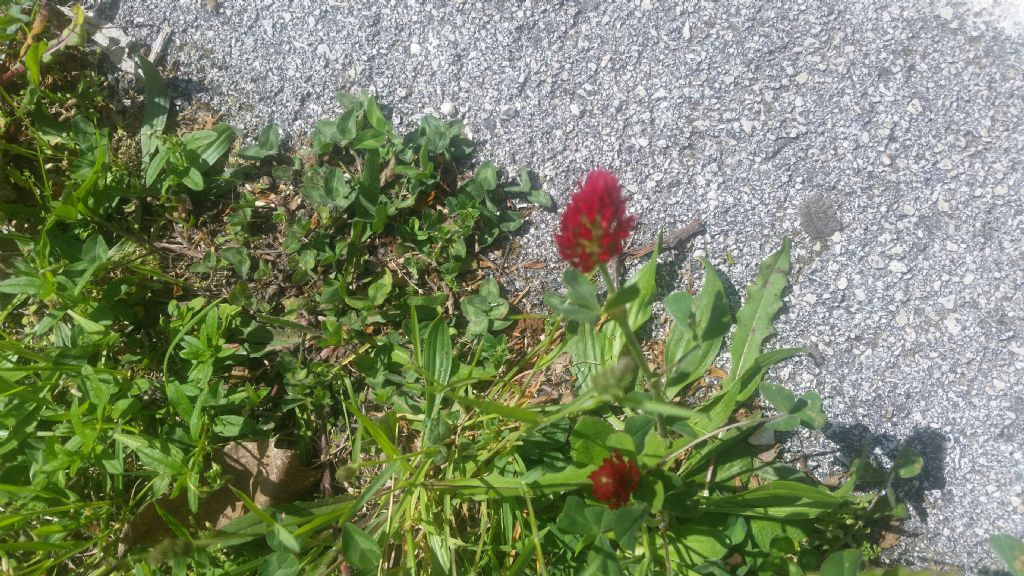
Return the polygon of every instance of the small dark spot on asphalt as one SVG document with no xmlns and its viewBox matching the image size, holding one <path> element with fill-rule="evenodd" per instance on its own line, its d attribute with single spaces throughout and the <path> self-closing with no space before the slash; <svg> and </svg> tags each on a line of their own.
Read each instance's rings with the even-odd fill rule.
<svg viewBox="0 0 1024 576">
<path fill-rule="evenodd" d="M 832 200 L 820 193 L 815 193 L 805 199 L 799 207 L 800 225 L 804 232 L 813 239 L 828 238 L 841 229 L 842 225 L 835 205 Z"/>
</svg>

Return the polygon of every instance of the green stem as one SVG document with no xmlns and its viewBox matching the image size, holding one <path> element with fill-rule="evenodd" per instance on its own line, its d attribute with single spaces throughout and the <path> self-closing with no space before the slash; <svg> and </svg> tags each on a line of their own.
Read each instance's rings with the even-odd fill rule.
<svg viewBox="0 0 1024 576">
<path fill-rule="evenodd" d="M 656 400 L 664 402 L 665 398 L 664 389 L 660 379 L 652 370 L 634 333 L 629 325 L 628 317 L 624 306 L 607 311 L 610 318 L 616 322 L 623 334 L 627 346 L 634 360 L 639 367 L 645 380 L 648 384 L 652 393 Z M 608 298 L 612 297 L 617 290 L 605 264 L 599 264 L 598 269 L 608 289 Z M 658 433 L 664 438 L 666 431 L 663 418 L 660 414 L 655 417 Z"/>
<path fill-rule="evenodd" d="M 618 288 L 612 278 L 606 265 L 600 262 L 597 267 L 597 268 L 602 279 L 606 285 L 607 292 L 610 297 Z"/>
<path fill-rule="evenodd" d="M 639 343 L 630 327 L 624 308 L 606 311 L 610 318 L 616 322 L 622 331 L 627 345 L 634 359 L 659 400 L 663 400 L 663 392 L 659 383 L 648 363 Z M 617 290 L 607 268 L 604 264 L 598 264 L 598 270 L 607 287 L 609 299 Z"/>
<path fill-rule="evenodd" d="M 650 383 L 652 389 L 656 394 L 658 400 L 664 400 L 659 380 L 649 366 L 638 341 L 629 326 L 627 318 L 615 314 L 614 320 L 618 323 L 621 330 L 623 331 L 627 345 L 644 375 L 645 379 Z"/>
<path fill-rule="evenodd" d="M 747 427 L 771 421 L 769 419 L 761 418 L 753 418 L 755 419 L 744 420 L 724 426 L 699 437 L 682 447 L 663 457 L 661 461 L 663 465 L 670 462 L 699 444 L 720 434 L 733 429 Z"/>
</svg>

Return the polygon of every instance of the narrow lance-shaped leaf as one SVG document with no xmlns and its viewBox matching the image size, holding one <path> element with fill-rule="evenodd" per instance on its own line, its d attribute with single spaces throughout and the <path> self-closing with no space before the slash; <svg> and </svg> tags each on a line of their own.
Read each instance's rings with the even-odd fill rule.
<svg viewBox="0 0 1024 576">
<path fill-rule="evenodd" d="M 652 313 L 653 302 L 656 290 L 657 260 L 659 256 L 662 244 L 662 234 L 659 233 L 653 250 L 648 260 L 626 283 L 623 290 L 636 286 L 639 290 L 639 297 L 628 304 L 627 309 L 628 323 L 631 329 L 635 331 L 642 327 L 650 317 Z"/>
<path fill-rule="evenodd" d="M 44 41 L 40 41 L 32 44 L 26 52 L 24 57 L 25 67 L 27 71 L 27 76 L 30 86 L 37 87 L 41 84 L 41 60 L 48 44 Z"/>
<path fill-rule="evenodd" d="M 702 500 L 701 507 L 710 512 L 748 516 L 785 519 L 805 519 L 814 518 L 835 509 L 843 503 L 843 499 L 823 488 L 796 482 L 779 480 L 766 485 L 733 495 L 707 497 Z"/>
<path fill-rule="evenodd" d="M 465 496 L 483 496 L 498 497 L 521 496 L 529 494 L 559 494 L 571 490 L 588 486 L 592 483 L 587 476 L 593 471 L 593 467 L 583 468 L 570 467 L 559 472 L 543 474 L 537 478 L 527 481 L 523 479 L 495 474 L 491 474 L 476 478 L 458 478 L 438 480 L 430 483 L 430 489 L 442 492 L 455 493 Z"/>
<path fill-rule="evenodd" d="M 365 107 L 367 120 L 373 128 L 381 132 L 387 133 L 391 133 L 391 124 L 384 116 L 380 110 L 375 100 L 372 96 L 367 96 Z"/>
<path fill-rule="evenodd" d="M 493 414 L 507 419 L 532 424 L 540 423 L 540 416 L 536 413 L 524 407 L 507 405 L 483 399 L 466 396 L 451 394 L 450 396 L 463 405 L 474 408 L 484 414 Z"/>
<path fill-rule="evenodd" d="M 448 326 L 442 317 L 437 317 L 429 326 L 423 342 L 423 368 L 437 383 L 448 384 L 452 367 L 452 345 L 451 338 L 448 332 Z"/>
<path fill-rule="evenodd" d="M 159 72 L 151 62 L 143 57 L 138 57 L 138 63 L 143 72 L 145 88 L 145 104 L 141 134 L 142 160 L 143 172 L 147 169 L 153 154 L 157 147 L 158 138 L 164 131 L 169 112 L 170 100 L 166 87 Z"/>
<path fill-rule="evenodd" d="M 613 341 L 603 332 L 597 332 L 591 326 L 580 325 L 576 334 L 572 335 L 566 347 L 566 351 L 571 355 L 573 360 L 570 370 L 574 378 L 577 390 L 583 391 L 592 389 L 594 377 L 602 371 L 605 365 L 613 355 Z"/>
<path fill-rule="evenodd" d="M 791 242 L 788 238 L 783 241 L 782 248 L 770 256 L 761 264 L 756 279 L 747 289 L 747 300 L 736 316 L 736 323 L 731 350 L 732 364 L 731 375 L 735 378 L 744 373 L 759 355 L 764 342 L 774 333 L 773 321 L 782 306 L 782 294 L 788 284 L 788 274 L 791 266 L 790 257 Z"/>
<path fill-rule="evenodd" d="M 161 474 L 172 476 L 180 475 L 184 470 L 184 455 L 180 449 L 163 441 L 158 442 L 150 438 L 120 433 L 114 433 L 115 439 L 132 449 L 140 458 L 146 466 Z"/>
<path fill-rule="evenodd" d="M 0 293 L 11 294 L 18 294 L 37 295 L 41 293 L 46 284 L 40 278 L 27 277 L 19 277 L 9 278 L 0 282 Z"/>
</svg>

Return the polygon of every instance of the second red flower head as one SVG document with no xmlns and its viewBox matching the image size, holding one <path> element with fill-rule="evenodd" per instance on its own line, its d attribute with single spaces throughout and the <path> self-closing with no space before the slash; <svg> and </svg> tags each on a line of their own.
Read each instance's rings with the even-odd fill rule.
<svg viewBox="0 0 1024 576">
<path fill-rule="evenodd" d="M 632 460 L 624 458 L 620 452 L 616 451 L 609 457 L 604 459 L 601 465 L 588 476 L 592 482 L 594 498 L 600 501 L 607 502 L 610 509 L 616 509 L 624 505 L 629 501 L 632 494 L 638 487 L 641 473 L 636 463 Z"/>
</svg>

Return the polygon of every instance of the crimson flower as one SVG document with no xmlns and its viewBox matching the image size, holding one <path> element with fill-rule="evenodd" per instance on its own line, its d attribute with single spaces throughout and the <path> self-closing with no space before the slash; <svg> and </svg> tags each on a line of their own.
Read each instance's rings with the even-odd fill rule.
<svg viewBox="0 0 1024 576">
<path fill-rule="evenodd" d="M 621 188 L 615 176 L 606 170 L 598 169 L 589 173 L 577 192 L 573 194 L 562 218 L 559 232 L 554 236 L 561 257 L 581 272 L 588 273 L 600 263 L 606 263 L 623 251 L 625 242 L 635 225 L 636 217 L 627 214 Z"/>
<path fill-rule="evenodd" d="M 588 476 L 594 485 L 593 492 L 595 499 L 608 502 L 609 508 L 614 510 L 626 504 L 639 484 L 640 470 L 634 461 L 624 459 L 619 451 L 615 451 L 612 456 L 604 459 L 601 465 Z"/>
</svg>

